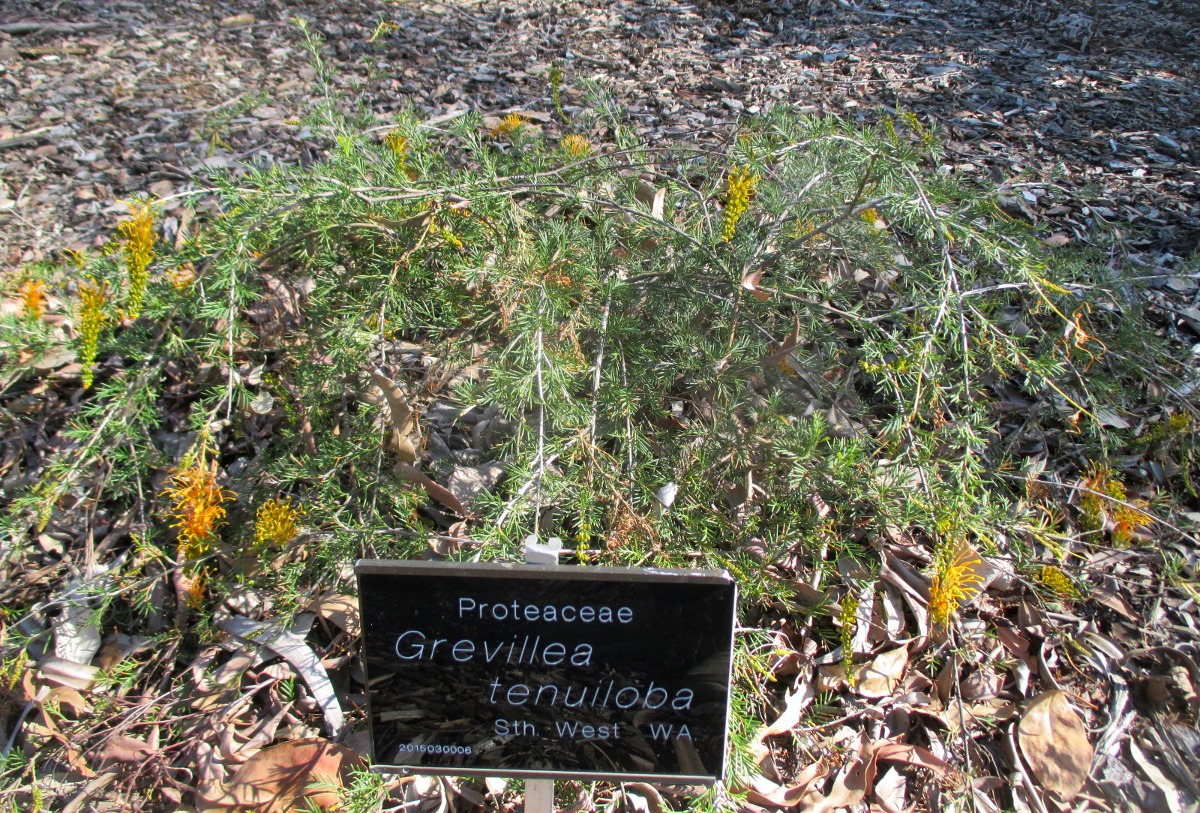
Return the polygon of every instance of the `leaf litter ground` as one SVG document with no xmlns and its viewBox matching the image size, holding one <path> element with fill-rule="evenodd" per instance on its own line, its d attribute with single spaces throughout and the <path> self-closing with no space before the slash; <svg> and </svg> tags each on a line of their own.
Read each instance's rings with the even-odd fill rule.
<svg viewBox="0 0 1200 813">
<path fill-rule="evenodd" d="M 999 184 L 998 204 L 1013 218 L 1029 220 L 1052 242 L 1114 245 L 1146 275 L 1147 329 L 1186 345 L 1197 343 L 1195 56 L 1185 48 L 1198 23 L 1186 3 L 1124 6 L 880 3 L 861 7 L 586 5 L 533 7 L 361 6 L 309 10 L 344 78 L 364 76 L 370 106 L 385 114 L 412 97 L 434 118 L 535 108 L 553 132 L 545 72 L 553 59 L 563 61 L 567 112 L 583 100 L 575 84 L 593 74 L 610 80 L 642 137 L 722 144 L 739 115 L 776 100 L 873 119 L 896 105 L 944 126 L 947 164 Z M 764 604 L 752 619 L 780 654 L 764 694 L 741 806 L 828 810 L 852 806 L 1051 810 L 1069 800 L 1084 807 L 1185 809 L 1197 801 L 1196 497 L 1163 493 L 1179 481 L 1178 444 L 1194 443 L 1194 431 L 1170 435 L 1154 412 L 1115 411 L 1098 419 L 1146 440 L 1112 471 L 1088 469 L 1036 414 L 1046 406 L 1014 392 L 996 402 L 1008 451 L 1039 466 L 1017 473 L 1034 500 L 1138 544 L 1094 549 L 1070 577 L 1050 565 L 1033 580 L 993 557 L 969 560 L 968 608 L 949 640 L 928 644 L 929 552 L 902 527 L 868 541 L 879 554 L 878 578 L 850 603 L 811 562 L 771 560 L 776 551 L 749 542 L 747 552 L 794 583 L 799 614 Z M 332 761 L 331 777 L 350 759 L 321 739 L 340 731 L 336 713 L 354 706 L 354 608 L 341 592 L 312 585 L 286 631 L 246 626 L 246 619 L 275 619 L 275 597 L 250 589 L 230 592 L 208 623 L 225 635 L 217 649 L 180 642 L 164 651 L 146 652 L 144 620 L 95 619 L 89 597 L 119 584 L 120 569 L 140 555 L 129 536 L 148 521 L 143 505 L 97 523 L 53 524 L 29 545 L 6 544 L 5 606 L 20 610 L 53 598 L 50 646 L 37 662 L 17 662 L 6 697 L 5 749 L 52 754 L 39 782 L 51 808 L 91 806 L 96 797 L 126 808 L 247 804 L 254 764 Z M 209 167 L 241 171 L 259 158 L 311 161 L 327 147 L 289 119 L 307 106 L 307 78 L 291 17 L 303 7 L 222 10 L 182 3 L 167 16 L 132 3 L 119 9 L 59 6 L 5 18 L 101 22 L 97 30 L 13 34 L 5 48 L 4 240 L 13 266 L 105 241 L 127 210 L 114 202 L 145 190 L 169 201 L 161 237 L 178 243 L 212 212 L 169 197 L 203 183 L 196 175 Z M 68 441 L 60 432 L 78 386 L 78 364 L 66 353 L 39 360 L 41 377 L 6 380 L 5 499 L 39 476 Z M 405 479 L 428 492 L 438 554 L 461 545 L 471 501 L 496 486 L 501 473 L 478 463 L 439 483 L 413 466 L 412 422 L 396 418 L 394 449 Z M 413 779 L 395 790 L 400 802 L 517 806 L 520 797 L 497 787 Z M 466 432 L 511 432 L 502 415 L 484 410 L 461 416 L 437 400 L 419 405 L 421 430 L 453 448 Z M 298 315 L 290 285 L 257 305 L 264 332 Z M 195 587 L 150 567 L 160 613 Z M 854 629 L 852 679 L 818 628 Z M 634 807 L 683 804 L 648 787 L 630 787 L 623 800 Z M 176 461 L 192 445 L 182 419 L 160 439 Z M 427 366 L 427 348 L 396 345 L 401 369 Z M 187 703 L 156 709 L 182 674 L 191 674 Z M 18 806 L 33 802 L 28 771 L 4 792 Z M 622 791 L 578 789 L 580 806 L 604 804 Z M 1140 499 L 1153 499 L 1166 525 L 1138 521 Z M 237 80 L 211 68 L 235 57 L 248 73 Z M 385 388 L 372 395 L 395 419 L 398 400 Z M 65 290 L 47 302 L 51 318 L 68 312 Z M 262 402 L 260 433 L 270 437 L 272 406 Z M 840 627 L 819 621 L 844 613 Z"/>
</svg>

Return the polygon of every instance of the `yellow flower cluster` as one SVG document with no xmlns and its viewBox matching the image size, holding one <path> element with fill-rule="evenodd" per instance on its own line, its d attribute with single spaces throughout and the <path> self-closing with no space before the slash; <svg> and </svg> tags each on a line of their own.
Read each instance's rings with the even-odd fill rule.
<svg viewBox="0 0 1200 813">
<path fill-rule="evenodd" d="M 562 148 L 567 155 L 575 159 L 581 159 L 590 154 L 592 147 L 590 143 L 585 137 L 575 134 L 569 134 L 562 139 L 561 144 Z"/>
<path fill-rule="evenodd" d="M 731 241 L 735 233 L 737 225 L 744 213 L 748 210 L 750 201 L 755 193 L 755 189 L 760 177 L 751 173 L 747 167 L 735 167 L 729 173 L 722 231 L 722 239 L 725 243 Z"/>
<path fill-rule="evenodd" d="M 107 299 L 107 285 L 92 278 L 79 284 L 79 291 L 81 302 L 78 327 L 80 338 L 80 362 L 82 366 L 82 382 L 84 390 L 92 386 L 94 373 L 93 366 L 96 358 L 100 333 L 105 320 L 104 309 Z"/>
<path fill-rule="evenodd" d="M 128 204 L 132 214 L 131 219 L 123 222 L 118 226 L 118 233 L 125 239 L 124 249 L 129 277 L 128 305 L 127 314 L 130 319 L 136 319 L 140 313 L 148 279 L 148 268 L 155 256 L 154 247 L 154 222 L 155 214 L 153 206 L 148 201 L 133 201 Z"/>
<path fill-rule="evenodd" d="M 839 620 L 841 625 L 840 630 L 841 660 L 847 681 L 854 686 L 853 659 L 853 643 L 857 630 L 857 613 L 859 601 L 857 593 L 851 585 L 851 590 L 842 600 Z"/>
<path fill-rule="evenodd" d="M 1054 565 L 1044 565 L 1035 577 L 1036 581 L 1063 599 L 1076 599 L 1080 597 L 1080 593 L 1078 589 L 1064 571 Z"/>
<path fill-rule="evenodd" d="M 877 374 L 885 372 L 890 372 L 900 374 L 909 371 L 911 365 L 906 358 L 900 357 L 892 361 L 880 364 L 862 360 L 859 362 L 861 369 L 870 374 Z"/>
<path fill-rule="evenodd" d="M 217 484 L 217 461 L 207 462 L 205 450 L 203 446 L 192 458 L 173 472 L 166 493 L 171 502 L 172 527 L 177 528 L 179 557 L 182 562 L 191 562 L 201 558 L 211 550 L 216 529 L 224 524 L 226 512 L 223 504 L 235 496 Z"/>
<path fill-rule="evenodd" d="M 934 136 L 925 127 L 914 112 L 907 111 L 901 114 L 901 117 L 909 128 L 918 136 L 924 145 L 929 146 L 935 141 Z"/>
<path fill-rule="evenodd" d="M 63 256 L 73 264 L 77 269 L 82 270 L 86 261 L 86 256 L 85 252 L 67 248 L 62 251 Z"/>
<path fill-rule="evenodd" d="M 290 500 L 272 498 L 261 505 L 256 514 L 255 533 L 255 546 L 260 549 L 271 545 L 282 546 L 292 539 L 297 533 L 297 523 L 302 511 L 291 504 Z"/>
<path fill-rule="evenodd" d="M 40 320 L 45 313 L 46 300 L 45 293 L 45 285 L 42 281 L 34 279 L 28 279 L 18 287 L 18 293 L 22 303 L 22 315 L 27 319 L 34 321 Z"/>
<path fill-rule="evenodd" d="M 929 605 L 930 619 L 936 627 L 944 627 L 961 605 L 972 598 L 981 581 L 977 568 L 982 564 L 981 558 L 968 544 L 961 542 L 943 545 L 935 552 L 934 561 L 935 571 L 931 580 Z"/>
<path fill-rule="evenodd" d="M 1186 433 L 1193 429 L 1193 418 L 1187 413 L 1180 412 L 1172 415 L 1165 420 L 1160 420 L 1150 426 L 1143 437 L 1143 443 L 1147 446 L 1151 446 Z"/>
<path fill-rule="evenodd" d="M 489 133 L 494 137 L 504 135 L 509 135 L 519 130 L 525 125 L 527 120 L 518 114 L 514 113 L 510 113 L 503 118 L 499 122 Z"/>
<path fill-rule="evenodd" d="M 397 130 L 393 130 L 384 135 L 384 142 L 395 157 L 398 169 L 403 173 L 406 168 L 407 158 L 409 147 L 409 140 Z"/>
</svg>

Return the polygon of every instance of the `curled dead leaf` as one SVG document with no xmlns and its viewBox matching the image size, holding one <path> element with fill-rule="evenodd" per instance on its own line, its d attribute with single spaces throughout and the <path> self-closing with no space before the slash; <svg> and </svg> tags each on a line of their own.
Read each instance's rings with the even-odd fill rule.
<svg viewBox="0 0 1200 813">
<path fill-rule="evenodd" d="M 117 734 L 109 738 L 105 743 L 101 751 L 100 758 L 102 763 L 113 762 L 140 763 L 157 753 L 155 749 L 142 740 L 126 735 Z"/>
<path fill-rule="evenodd" d="M 417 446 L 412 438 L 418 434 L 413 411 L 401 387 L 380 370 L 371 370 L 370 376 L 373 383 L 381 389 L 389 405 L 391 423 L 393 430 L 394 449 L 402 463 L 413 463 L 418 459 Z"/>
<path fill-rule="evenodd" d="M 748 291 L 760 301 L 765 301 L 769 298 L 768 294 L 758 288 L 761 282 L 762 270 L 756 270 L 743 276 L 741 283 L 742 288 Z"/>
<path fill-rule="evenodd" d="M 904 743 L 892 742 L 883 742 L 875 744 L 874 755 L 876 760 L 883 761 L 901 762 L 906 764 L 928 768 L 939 776 L 953 770 L 951 765 L 928 750 L 919 746 Z"/>
<path fill-rule="evenodd" d="M 358 600 L 353 596 L 331 592 L 325 594 L 311 603 L 308 609 L 353 636 L 358 636 L 360 628 L 360 617 Z"/>
<path fill-rule="evenodd" d="M 844 765 L 837 775 L 832 788 L 827 796 L 806 809 L 807 813 L 830 813 L 835 810 L 857 804 L 864 798 L 868 789 L 873 787 L 876 770 L 876 760 L 865 734 L 860 739 L 857 753 Z"/>
<path fill-rule="evenodd" d="M 855 671 L 856 678 L 854 688 L 857 693 L 864 697 L 879 698 L 891 696 L 897 690 L 908 662 L 908 650 L 906 646 L 884 652 L 877 656 L 870 662 L 859 667 Z"/>
<path fill-rule="evenodd" d="M 451 491 L 430 478 L 413 465 L 398 463 L 393 468 L 393 472 L 399 477 L 424 487 L 430 497 L 461 516 L 468 516 L 467 510 L 460 501 Z"/>
<path fill-rule="evenodd" d="M 760 742 L 767 737 L 788 732 L 798 724 L 804 711 L 815 696 L 815 689 L 814 682 L 806 674 L 798 680 L 795 689 L 785 696 L 784 709 L 778 718 L 773 722 L 759 731 L 756 738 Z"/>
</svg>

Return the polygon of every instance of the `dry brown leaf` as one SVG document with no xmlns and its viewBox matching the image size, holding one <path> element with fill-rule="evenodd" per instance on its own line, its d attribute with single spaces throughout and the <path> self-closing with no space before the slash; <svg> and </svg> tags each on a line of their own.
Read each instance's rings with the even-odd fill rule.
<svg viewBox="0 0 1200 813">
<path fill-rule="evenodd" d="M 102 763 L 113 762 L 140 763 L 157 753 L 155 749 L 143 741 L 126 735 L 117 734 L 108 739 L 101 750 L 100 757 Z"/>
<path fill-rule="evenodd" d="M 756 738 L 760 742 L 767 737 L 788 732 L 798 724 L 805 709 L 815 696 L 814 682 L 806 675 L 799 679 L 794 690 L 785 696 L 784 710 L 776 720 L 759 731 Z"/>
<path fill-rule="evenodd" d="M 431 498 L 445 506 L 461 516 L 468 517 L 467 510 L 453 493 L 424 474 L 416 466 L 400 463 L 393 467 L 393 472 L 399 477 L 424 487 Z"/>
<path fill-rule="evenodd" d="M 876 744 L 874 752 L 876 760 L 899 762 L 927 768 L 933 771 L 939 776 L 954 769 L 951 765 L 928 750 L 919 746 L 895 742 L 882 742 Z"/>
<path fill-rule="evenodd" d="M 877 806 L 885 813 L 904 813 L 906 806 L 907 779 L 894 768 L 889 768 L 887 772 L 874 784 L 873 793 Z"/>
<path fill-rule="evenodd" d="M 41 680 L 52 685 L 65 686 L 81 691 L 86 691 L 91 687 L 95 680 L 99 670 L 92 666 L 81 664 L 55 657 L 47 657 L 38 664 L 38 672 L 37 677 Z"/>
<path fill-rule="evenodd" d="M 892 650 L 886 651 L 875 657 L 870 663 L 862 665 L 855 670 L 856 679 L 854 688 L 857 693 L 864 697 L 879 698 L 891 696 L 899 685 L 908 661 L 908 650 L 905 646 Z"/>
<path fill-rule="evenodd" d="M 787 785 L 781 785 L 771 781 L 760 775 L 751 779 L 751 786 L 747 791 L 747 800 L 756 805 L 776 807 L 793 807 L 811 793 L 814 785 L 828 774 L 828 770 L 819 762 L 806 767 Z"/>
<path fill-rule="evenodd" d="M 871 746 L 866 740 L 864 735 L 859 744 L 858 753 L 839 771 L 830 794 L 806 809 L 806 813 L 826 813 L 858 803 L 865 797 L 868 788 L 873 787 L 876 768 L 876 763 Z"/>
<path fill-rule="evenodd" d="M 239 615 L 217 623 L 219 628 L 237 637 L 266 647 L 284 658 L 304 680 L 312 695 L 321 709 L 330 732 L 334 736 L 340 736 L 345 726 L 344 714 L 326 670 L 313 650 L 301 637 L 285 630 L 271 627 Z"/>
<path fill-rule="evenodd" d="M 414 414 L 403 391 L 399 385 L 379 370 L 373 370 L 369 372 L 373 383 L 381 389 L 389 405 L 394 444 L 397 455 L 403 463 L 414 463 L 418 458 L 417 447 L 413 440 L 417 429 L 414 419 Z"/>
<path fill-rule="evenodd" d="M 767 293 L 759 289 L 762 274 L 762 270 L 756 270 L 743 276 L 741 283 L 743 289 L 748 291 L 760 301 L 765 301 L 769 298 Z"/>
<path fill-rule="evenodd" d="M 1018 727 L 1020 750 L 1034 778 L 1043 788 L 1056 794 L 1067 804 L 1074 798 L 1085 784 L 1091 765 L 1094 750 L 1088 740 L 1084 724 L 1061 691 L 1051 690 L 1037 696 L 1028 705 Z"/>
<path fill-rule="evenodd" d="M 798 345 L 802 333 L 799 318 L 800 317 L 796 317 L 795 326 L 792 332 L 787 336 L 784 339 L 777 348 L 773 349 L 771 353 L 763 359 L 763 364 L 768 370 L 775 365 L 782 365 L 786 359 Z"/>
<path fill-rule="evenodd" d="M 90 710 L 90 705 L 80 692 L 68 686 L 57 686 L 49 690 L 42 699 L 43 708 L 52 704 L 57 704 L 60 710 L 65 709 L 69 710 L 76 718 Z"/>
<path fill-rule="evenodd" d="M 352 769 L 362 764 L 361 758 L 347 747 L 317 739 L 309 739 L 286 742 L 264 749 L 241 766 L 224 788 L 197 789 L 197 813 L 287 813 L 299 807 L 299 800 L 304 799 L 323 810 L 336 810 L 340 803 L 337 793 L 330 790 L 309 788 L 315 783 L 342 787 Z"/>
<path fill-rule="evenodd" d="M 645 800 L 645 808 L 651 813 L 668 813 L 672 809 L 667 806 L 658 790 L 651 785 L 639 782 L 627 784 L 623 786 L 625 794 L 635 794 Z"/>
<path fill-rule="evenodd" d="M 309 605 L 308 609 L 353 636 L 358 636 L 360 628 L 360 617 L 358 600 L 352 596 L 329 592 L 315 600 Z"/>
</svg>

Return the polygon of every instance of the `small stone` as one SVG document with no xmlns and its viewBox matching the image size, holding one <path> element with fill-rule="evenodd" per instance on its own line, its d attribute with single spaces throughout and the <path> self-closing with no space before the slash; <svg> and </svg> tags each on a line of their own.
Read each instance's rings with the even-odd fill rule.
<svg viewBox="0 0 1200 813">
<path fill-rule="evenodd" d="M 226 17 L 219 21 L 218 26 L 227 29 L 253 25 L 255 21 L 254 15 L 246 13 Z"/>
</svg>

